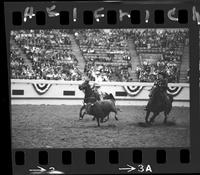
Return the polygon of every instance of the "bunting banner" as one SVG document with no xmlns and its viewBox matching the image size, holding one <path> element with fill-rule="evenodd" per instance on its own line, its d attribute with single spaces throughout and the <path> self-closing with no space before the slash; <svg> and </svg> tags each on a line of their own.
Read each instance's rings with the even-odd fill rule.
<svg viewBox="0 0 200 175">
<path fill-rule="evenodd" d="M 32 84 L 35 90 L 39 95 L 43 95 L 44 94 L 48 91 L 52 84 L 46 83 L 34 83 Z"/>
<path fill-rule="evenodd" d="M 170 87 L 169 85 L 169 91 L 168 89 L 167 93 L 173 96 L 176 96 L 182 91 L 183 87 L 172 86 Z"/>
<path fill-rule="evenodd" d="M 124 86 L 124 88 L 128 95 L 133 96 L 134 96 L 138 95 L 143 88 L 145 86 Z"/>
<path fill-rule="evenodd" d="M 126 91 L 129 96 L 134 96 L 138 95 L 145 86 L 124 86 L 125 91 Z M 178 95 L 181 91 L 183 88 L 184 87 L 171 86 L 167 92 L 169 94 L 173 96 L 174 97 Z"/>
</svg>

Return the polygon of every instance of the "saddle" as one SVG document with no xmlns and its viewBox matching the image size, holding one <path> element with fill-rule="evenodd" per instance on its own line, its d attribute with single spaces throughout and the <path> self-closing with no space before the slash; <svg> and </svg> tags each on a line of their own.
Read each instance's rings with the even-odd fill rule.
<svg viewBox="0 0 200 175">
<path fill-rule="evenodd" d="M 84 102 L 85 104 L 90 103 L 94 103 L 98 100 L 93 96 L 92 97 L 88 97 L 84 99 Z"/>
</svg>

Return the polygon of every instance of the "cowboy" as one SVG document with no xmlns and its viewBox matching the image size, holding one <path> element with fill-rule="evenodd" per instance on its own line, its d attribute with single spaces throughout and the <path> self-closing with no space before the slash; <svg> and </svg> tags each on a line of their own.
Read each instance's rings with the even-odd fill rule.
<svg viewBox="0 0 200 175">
<path fill-rule="evenodd" d="M 150 106 L 151 106 L 153 100 L 152 100 L 154 95 L 157 90 L 161 90 L 162 94 L 163 92 L 164 98 L 168 98 L 167 90 L 169 89 L 168 86 L 168 82 L 166 78 L 166 74 L 163 72 L 159 72 L 157 76 L 157 79 L 156 79 L 149 95 L 150 99 L 149 100 L 148 106 L 147 104 L 146 109 Z M 167 101 L 167 100 L 168 99 L 164 100 Z"/>
<path fill-rule="evenodd" d="M 100 86 L 98 83 L 94 83 L 92 88 L 94 92 L 98 97 L 101 101 L 103 98 L 103 92 L 99 90 Z"/>
<path fill-rule="evenodd" d="M 156 83 L 158 87 L 163 91 L 161 92 L 167 93 L 168 88 L 169 90 L 168 85 L 168 81 L 166 77 L 167 76 L 166 73 L 162 72 L 161 71 L 158 75 L 158 77 Z"/>
<path fill-rule="evenodd" d="M 90 80 L 88 79 L 90 78 L 86 78 L 85 81 L 85 83 L 89 85 Z M 85 105 L 88 101 L 88 98 L 87 100 L 85 95 L 84 101 Z"/>
<path fill-rule="evenodd" d="M 90 81 L 89 78 L 86 78 L 85 81 L 88 85 Z"/>
<path fill-rule="evenodd" d="M 163 90 L 161 91 L 166 92 L 168 88 L 168 82 L 166 78 L 166 74 L 163 72 L 159 72 L 157 76 L 157 78 L 154 82 L 154 83 L 153 87 L 149 95 L 151 98 L 152 94 L 153 96 L 154 88 L 160 88 L 160 90 Z"/>
</svg>

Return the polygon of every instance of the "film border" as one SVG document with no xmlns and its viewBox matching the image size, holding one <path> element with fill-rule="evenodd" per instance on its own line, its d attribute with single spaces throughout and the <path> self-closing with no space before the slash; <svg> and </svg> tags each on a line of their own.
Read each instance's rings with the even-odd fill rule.
<svg viewBox="0 0 200 175">
<path fill-rule="evenodd" d="M 143 155 L 143 159 L 151 164 L 155 169 L 152 173 L 162 172 L 160 173 L 182 172 L 192 172 L 194 168 L 199 169 L 198 165 L 199 159 L 198 152 L 199 154 L 199 143 L 198 138 L 195 133 L 199 130 L 198 126 L 199 122 L 199 118 L 191 116 L 198 116 L 199 112 L 198 108 L 199 100 L 196 92 L 199 92 L 198 85 L 199 87 L 197 74 L 198 68 L 197 63 L 199 56 L 199 49 L 196 43 L 199 43 L 198 38 L 199 26 L 197 26 L 196 22 L 192 21 L 192 8 L 194 4 L 190 3 L 183 4 L 178 0 L 178 4 L 170 3 L 165 6 L 161 4 L 145 4 L 145 7 L 139 3 L 133 4 L 134 9 L 138 9 L 144 12 L 147 8 L 151 12 L 157 9 L 161 9 L 165 11 L 174 7 L 188 10 L 188 24 L 178 24 L 169 20 L 165 20 L 165 24 L 154 24 L 151 17 L 149 22 L 142 21 L 141 24 L 133 25 L 125 20 L 121 23 L 116 23 L 119 25 L 110 25 L 106 24 L 106 21 L 102 23 L 95 23 L 89 27 L 83 24 L 83 19 L 80 19 L 80 22 L 73 23 L 73 22 L 66 26 L 62 26 L 57 23 L 60 20 L 54 20 L 50 19 L 46 20 L 47 25 L 43 26 L 44 25 L 39 26 L 40 29 L 55 27 L 53 28 L 107 28 L 117 28 L 121 27 L 130 28 L 128 27 L 137 28 L 189 28 L 190 34 L 190 44 L 190 59 L 191 77 L 190 85 L 191 89 L 190 93 L 191 99 L 191 106 L 190 110 L 191 122 L 191 146 L 189 149 L 191 153 L 191 163 L 182 165 L 178 163 L 180 148 L 161 148 L 167 151 L 167 162 L 170 161 L 170 164 L 167 163 L 160 167 L 156 162 L 155 157 L 156 148 L 149 148 L 147 149 L 141 148 Z M 99 173 L 118 173 L 117 167 L 123 166 L 127 162 L 132 162 L 131 157 L 127 158 L 135 148 L 131 149 L 127 148 L 122 148 L 113 150 L 119 150 L 119 164 L 113 165 L 108 162 L 103 161 L 108 158 L 108 153 L 110 149 L 89 149 L 90 150 L 94 150 L 96 154 L 96 164 L 91 166 L 85 165 L 85 150 L 89 150 L 87 149 L 66 149 L 72 151 L 72 161 L 77 163 L 75 165 L 63 166 L 56 163 L 61 162 L 60 157 L 62 149 L 48 149 L 49 157 L 49 165 L 52 164 L 58 169 L 67 169 L 67 173 L 81 174 L 90 170 L 90 173 L 96 174 L 101 169 L 105 169 Z M 7 41 L 9 40 L 8 34 L 11 29 L 25 29 L 23 28 L 31 29 L 38 28 L 38 26 L 34 25 L 29 22 L 20 26 L 13 26 L 11 23 L 11 10 L 16 9 L 23 12 L 24 7 L 30 6 L 30 3 L 39 9 L 45 7 L 46 9 L 46 4 L 40 5 L 42 3 L 33 3 L 31 2 L 18 4 L 17 1 L 13 7 L 11 2 L 9 3 L 5 3 L 6 28 L 7 34 L 6 32 Z M 23 151 L 25 154 L 25 165 L 19 166 L 13 165 L 14 174 L 24 174 L 27 169 L 25 168 L 38 164 L 37 152 L 41 150 L 36 149 L 30 150 L 13 150 L 12 156 L 14 161 L 15 151 Z M 133 9 L 127 5 L 122 3 L 119 4 L 99 2 L 99 4 L 90 3 L 93 5 L 89 6 L 84 3 L 76 4 L 76 2 L 69 2 L 70 5 L 66 9 L 70 11 L 72 6 L 76 5 L 77 9 L 80 9 L 80 15 L 85 8 L 93 9 L 94 7 L 103 6 L 107 9 L 115 10 L 123 5 L 124 10 Z M 9 53 L 9 44 L 7 43 L 7 53 Z M 28 160 L 31 156 L 32 161 Z M 171 166 L 174 162 L 174 168 Z M 8 61 L 10 57 L 7 55 Z M 153 158 L 155 162 L 151 162 Z M 104 166 L 101 162 L 105 162 Z"/>
</svg>

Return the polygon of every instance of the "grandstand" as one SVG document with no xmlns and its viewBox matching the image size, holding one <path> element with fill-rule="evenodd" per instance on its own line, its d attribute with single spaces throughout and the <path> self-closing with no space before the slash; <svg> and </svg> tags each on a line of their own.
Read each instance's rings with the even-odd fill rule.
<svg viewBox="0 0 200 175">
<path fill-rule="evenodd" d="M 130 61 L 131 59 L 125 35 L 119 35 L 119 30 L 97 30 L 89 29 L 87 30 L 77 30 L 74 35 L 82 53 L 85 63 L 86 63 L 85 70 L 86 75 L 92 79 L 98 79 L 98 77 L 102 77 L 102 80 L 109 81 L 128 81 L 128 70 L 131 66 Z"/>
<path fill-rule="evenodd" d="M 12 31 L 10 39 L 11 49 L 10 59 L 11 67 L 11 79 L 36 79 L 59 80 L 66 80 L 70 81 L 77 80 L 81 80 L 86 76 L 95 81 L 117 81 L 130 82 L 134 81 L 147 82 L 153 82 L 159 70 L 167 73 L 169 82 L 187 82 L 187 71 L 189 67 L 189 49 L 188 45 L 189 39 L 188 34 L 188 30 L 184 29 L 90 29 L 74 30 L 64 29 L 56 30 L 24 30 Z"/>
<path fill-rule="evenodd" d="M 57 79 L 72 80 L 80 80 L 80 72 L 78 71 L 77 64 L 78 62 L 72 51 L 71 46 L 71 41 L 68 34 L 67 30 L 22 30 L 18 31 L 11 31 L 11 42 L 18 46 L 26 56 L 18 55 L 24 60 L 28 60 L 30 64 L 31 69 L 25 70 L 23 68 L 21 74 L 16 78 L 35 79 L 52 79 L 59 80 Z M 11 70 L 13 72 L 12 67 Z M 12 46 L 11 49 L 12 52 Z M 12 55 L 11 58 L 12 61 Z"/>
</svg>

